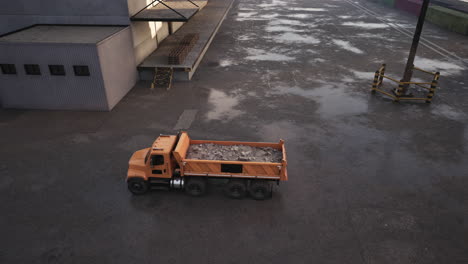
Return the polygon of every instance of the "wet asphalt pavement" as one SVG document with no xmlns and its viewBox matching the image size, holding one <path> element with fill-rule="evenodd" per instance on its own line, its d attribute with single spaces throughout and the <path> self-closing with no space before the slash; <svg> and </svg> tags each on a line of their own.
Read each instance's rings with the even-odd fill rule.
<svg viewBox="0 0 468 264">
<path fill-rule="evenodd" d="M 367 1 L 296 0 L 292 1 L 240 0 L 235 2 L 192 81 L 175 83 L 172 90 L 150 93 L 148 82 L 141 82 L 109 113 L 83 112 L 0 110 L 0 117 L 0 263 L 341 263 L 388 264 L 425 263 L 468 263 L 468 134 L 467 130 L 468 88 L 468 38 L 427 24 L 424 31 L 427 46 L 420 47 L 415 65 L 425 69 L 442 71 L 441 85 L 432 104 L 394 104 L 390 100 L 369 94 L 373 73 L 383 62 L 387 63 L 388 75 L 401 78 L 411 39 L 405 32 L 412 32 L 417 18 Z M 157 135 L 175 133 L 174 128 L 179 117 L 186 109 L 197 113 L 188 131 L 193 139 L 268 141 L 286 140 L 290 181 L 278 187 L 272 199 L 260 202 L 251 199 L 229 200 L 215 187 L 204 198 L 191 198 L 179 192 L 155 192 L 142 196 L 133 196 L 126 190 L 125 177 L 128 160 L 133 151 L 149 146 Z"/>
</svg>

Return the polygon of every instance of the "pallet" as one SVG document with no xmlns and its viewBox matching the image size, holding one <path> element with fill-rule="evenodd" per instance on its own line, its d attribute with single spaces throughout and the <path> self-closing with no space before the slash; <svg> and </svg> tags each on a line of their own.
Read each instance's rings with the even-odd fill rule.
<svg viewBox="0 0 468 264">
<path fill-rule="evenodd" d="M 164 67 L 158 67 L 157 69 L 156 67 L 154 78 L 152 84 L 152 88 L 160 88 L 168 90 L 170 89 L 172 85 L 173 75 L 173 70 L 172 68 Z"/>
</svg>

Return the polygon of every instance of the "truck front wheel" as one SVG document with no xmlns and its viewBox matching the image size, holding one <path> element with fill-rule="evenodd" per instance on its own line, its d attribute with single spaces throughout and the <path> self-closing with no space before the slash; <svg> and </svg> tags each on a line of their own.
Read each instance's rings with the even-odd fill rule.
<svg viewBox="0 0 468 264">
<path fill-rule="evenodd" d="M 148 182 L 141 178 L 131 178 L 127 180 L 127 182 L 128 190 L 134 194 L 143 194 L 149 190 Z"/>
<path fill-rule="evenodd" d="M 185 186 L 185 189 L 186 193 L 192 196 L 201 196 L 205 194 L 206 192 L 207 187 L 206 180 L 202 178 L 197 178 L 193 177 L 191 178 L 190 178 Z"/>
<path fill-rule="evenodd" d="M 258 200 L 264 200 L 271 197 L 272 195 L 272 186 L 270 182 L 261 180 L 252 180 L 249 190 L 249 192 L 253 199 Z"/>
<path fill-rule="evenodd" d="M 149 189 L 148 182 L 141 178 L 131 178 L 127 180 L 128 190 L 134 194 L 138 195 L 146 193 L 148 190 Z"/>
</svg>

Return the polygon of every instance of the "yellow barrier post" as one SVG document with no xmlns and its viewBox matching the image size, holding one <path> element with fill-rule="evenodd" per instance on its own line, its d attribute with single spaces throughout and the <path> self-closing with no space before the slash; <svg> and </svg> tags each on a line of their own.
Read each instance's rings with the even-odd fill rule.
<svg viewBox="0 0 468 264">
<path fill-rule="evenodd" d="M 399 85 L 397 89 L 396 89 L 394 102 L 399 102 L 400 100 L 400 98 L 405 91 L 405 86 L 404 86 L 405 84 L 403 80 L 400 80 L 400 82 L 398 82 Z"/>
<path fill-rule="evenodd" d="M 380 73 L 379 81 L 378 86 L 380 87 L 383 83 L 384 76 L 385 74 L 386 64 L 382 64 L 381 70 Z"/>
<path fill-rule="evenodd" d="M 382 65 L 375 73 L 371 91 L 374 95 L 377 91 L 378 92 L 393 99 L 394 102 L 407 101 L 426 101 L 427 104 L 431 102 L 436 90 L 440 76 L 439 72 L 434 73 L 415 67 L 412 69 L 425 73 L 429 74 L 433 76 L 433 80 L 430 82 L 422 82 L 398 80 L 385 75 L 386 64 L 382 64 Z M 430 92 L 424 97 L 415 97 L 412 93 L 406 94 L 407 90 L 411 85 L 418 86 L 425 89 Z M 388 92 L 381 89 L 382 84 L 384 79 L 387 79 L 399 85 L 395 88 Z"/>
<path fill-rule="evenodd" d="M 433 97 L 435 93 L 436 88 L 438 84 L 438 80 L 440 76 L 440 72 L 436 72 L 434 76 L 434 78 L 431 84 L 428 95 L 427 96 L 426 103 L 431 103 Z"/>
<path fill-rule="evenodd" d="M 371 92 L 374 93 L 375 93 L 377 89 L 377 85 L 379 78 L 379 71 L 378 69 L 375 73 L 373 82 L 372 87 L 372 88 Z"/>
</svg>

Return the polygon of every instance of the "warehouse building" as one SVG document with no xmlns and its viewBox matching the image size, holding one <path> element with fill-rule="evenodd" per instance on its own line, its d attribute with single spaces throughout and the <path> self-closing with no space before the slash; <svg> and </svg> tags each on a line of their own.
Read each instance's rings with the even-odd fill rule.
<svg viewBox="0 0 468 264">
<path fill-rule="evenodd" d="M 0 58 L 2 75 L 0 80 L 2 84 L 1 91 L 3 106 L 7 108 L 15 108 L 78 109 L 107 111 L 112 109 L 137 81 L 137 76 L 130 27 L 101 26 L 33 26 L 33 27 L 8 35 L 0 39 Z"/>
<path fill-rule="evenodd" d="M 170 0 L 162 2 L 158 0 L 115 0 L 110 5 L 108 1 L 98 0 L 85 0 L 81 1 L 67 0 L 58 1 L 52 0 L 37 1 L 29 0 L 18 0 L 4 3 L 0 12 L 0 79 L 0 105 L 4 108 L 90 110 L 109 111 L 129 92 L 141 76 L 138 71 L 139 66 L 161 46 L 161 42 L 179 30 L 199 11 L 206 5 L 207 1 Z M 154 66 L 145 64 L 146 71 Z"/>
</svg>

